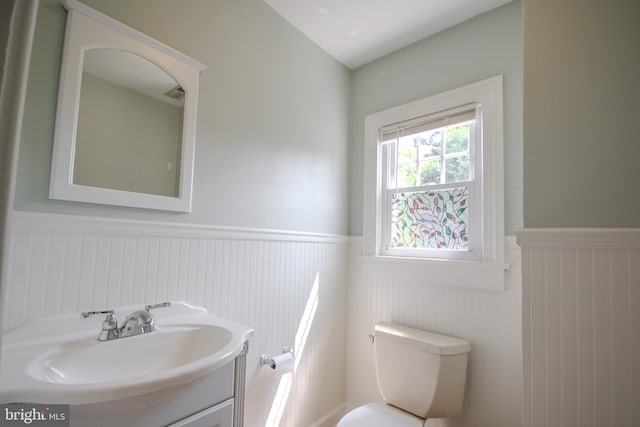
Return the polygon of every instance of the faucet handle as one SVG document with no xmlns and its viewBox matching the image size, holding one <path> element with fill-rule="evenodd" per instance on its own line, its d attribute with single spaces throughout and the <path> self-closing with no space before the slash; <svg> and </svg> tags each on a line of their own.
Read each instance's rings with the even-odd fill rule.
<svg viewBox="0 0 640 427">
<path fill-rule="evenodd" d="M 108 309 L 110 310 L 96 311 L 82 312 L 80 316 L 84 319 L 91 316 L 96 315 L 107 314 L 111 314 L 111 315 L 115 314 L 114 310 L 112 309 Z"/>
<path fill-rule="evenodd" d="M 114 315 L 114 310 L 110 309 L 110 310 L 84 312 L 80 313 L 82 318 L 86 318 L 94 315 L 98 315 L 105 314 L 107 315 L 102 324 L 101 332 L 98 337 L 98 341 L 108 341 L 114 339 L 119 338 L 119 332 L 117 322 Z"/>
<path fill-rule="evenodd" d="M 152 309 L 167 307 L 170 307 L 171 305 L 172 304 L 168 301 L 166 302 L 156 304 L 146 305 L 144 306 L 144 310 L 149 311 Z"/>
</svg>

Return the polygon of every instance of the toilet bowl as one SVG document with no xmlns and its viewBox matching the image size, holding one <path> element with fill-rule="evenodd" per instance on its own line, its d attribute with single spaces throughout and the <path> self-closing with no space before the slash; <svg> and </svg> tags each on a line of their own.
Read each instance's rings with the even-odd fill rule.
<svg viewBox="0 0 640 427">
<path fill-rule="evenodd" d="M 471 344 L 466 340 L 386 322 L 376 323 L 374 339 L 376 370 L 378 385 L 385 404 L 369 403 L 352 410 L 339 421 L 336 427 L 423 427 L 427 418 L 446 418 L 459 414 L 462 408 L 465 387 L 468 356 Z"/>
<path fill-rule="evenodd" d="M 398 427 L 423 427 L 425 420 L 412 415 L 394 407 L 377 403 L 368 403 L 357 408 L 351 411 L 343 417 L 337 425 L 337 427 L 387 427 L 391 426 Z"/>
</svg>

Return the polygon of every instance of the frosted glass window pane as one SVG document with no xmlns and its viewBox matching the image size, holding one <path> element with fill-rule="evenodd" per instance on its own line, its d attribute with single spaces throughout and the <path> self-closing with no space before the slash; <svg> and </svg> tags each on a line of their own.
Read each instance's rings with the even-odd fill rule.
<svg viewBox="0 0 640 427">
<path fill-rule="evenodd" d="M 468 237 L 467 233 L 468 213 L 468 187 L 432 191 L 394 194 L 392 205 L 391 248 L 428 248 L 439 249 L 468 250 Z"/>
</svg>

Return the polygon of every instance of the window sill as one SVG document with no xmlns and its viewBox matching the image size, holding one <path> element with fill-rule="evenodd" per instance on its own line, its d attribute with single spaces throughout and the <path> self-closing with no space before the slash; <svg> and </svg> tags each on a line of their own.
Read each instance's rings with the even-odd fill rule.
<svg viewBox="0 0 640 427">
<path fill-rule="evenodd" d="M 492 262 L 457 260 L 425 259 L 384 256 L 359 256 L 359 265 L 361 269 L 361 274 L 369 276 L 373 275 L 382 279 L 409 282 L 417 282 L 426 284 L 463 287 L 499 291 L 504 291 L 505 271 L 509 269 L 509 264 L 502 262 Z"/>
</svg>

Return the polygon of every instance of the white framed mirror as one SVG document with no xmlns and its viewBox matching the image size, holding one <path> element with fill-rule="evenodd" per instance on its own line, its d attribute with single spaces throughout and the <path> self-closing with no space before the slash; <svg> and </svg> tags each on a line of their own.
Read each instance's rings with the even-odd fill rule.
<svg viewBox="0 0 640 427">
<path fill-rule="evenodd" d="M 191 212 L 196 117 L 199 74 L 206 66 L 167 46 L 75 0 L 64 0 L 68 12 L 59 88 L 51 171 L 50 198 L 73 201 L 185 212 Z"/>
</svg>

